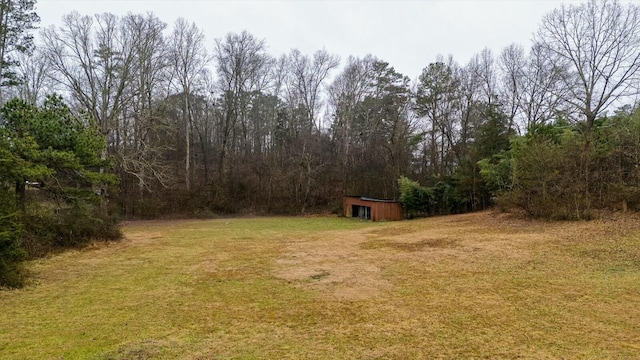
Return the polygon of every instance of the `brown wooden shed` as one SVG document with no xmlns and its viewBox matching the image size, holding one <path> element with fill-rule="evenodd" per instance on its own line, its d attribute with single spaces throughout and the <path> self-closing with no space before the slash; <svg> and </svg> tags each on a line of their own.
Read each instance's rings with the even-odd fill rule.
<svg viewBox="0 0 640 360">
<path fill-rule="evenodd" d="M 403 219 L 403 212 L 401 206 L 397 201 L 376 199 L 357 196 L 344 196 L 343 203 L 344 213 L 346 217 L 354 217 L 373 221 L 392 220 L 399 220 Z"/>
</svg>

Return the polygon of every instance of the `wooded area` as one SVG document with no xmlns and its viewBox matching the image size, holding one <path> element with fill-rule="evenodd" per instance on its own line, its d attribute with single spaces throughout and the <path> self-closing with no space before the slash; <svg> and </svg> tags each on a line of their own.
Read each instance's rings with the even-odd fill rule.
<svg viewBox="0 0 640 360">
<path fill-rule="evenodd" d="M 67 14 L 59 25 L 33 32 L 39 19 L 34 10 L 35 0 L 1 0 L 0 5 L 1 102 L 5 103 L 0 128 L 1 238 L 3 251 L 22 259 L 24 231 L 17 231 L 32 216 L 47 216 L 62 229 L 43 231 L 72 244 L 77 235 L 64 234 L 63 215 L 79 220 L 78 212 L 105 226 L 114 218 L 150 218 L 166 216 L 205 217 L 223 213 L 294 214 L 340 210 L 344 194 L 401 200 L 409 214 L 448 214 L 483 209 L 498 203 L 502 208 L 522 207 L 529 215 L 564 219 L 589 218 L 596 209 L 640 209 L 640 115 L 636 100 L 640 84 L 640 6 L 602 0 L 560 7 L 543 17 L 532 44 L 511 44 L 496 55 L 487 47 L 464 63 L 444 55 L 426 66 L 415 82 L 375 55 L 342 59 L 324 49 L 308 55 L 294 49 L 289 54 L 268 54 L 265 40 L 248 32 L 230 33 L 216 39 L 206 39 L 197 25 L 180 18 L 171 27 L 151 13 L 124 16 Z M 41 245 L 26 248 L 31 256 L 37 255 Z M 84 231 L 89 238 L 99 231 Z"/>
</svg>

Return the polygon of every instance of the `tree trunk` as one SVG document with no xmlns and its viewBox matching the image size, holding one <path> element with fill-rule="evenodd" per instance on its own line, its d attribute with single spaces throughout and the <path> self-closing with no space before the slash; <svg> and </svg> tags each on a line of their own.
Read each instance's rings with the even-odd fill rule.
<svg viewBox="0 0 640 360">
<path fill-rule="evenodd" d="M 183 117 L 185 124 L 185 144 L 186 148 L 185 161 L 185 187 L 187 192 L 189 192 L 191 188 L 190 179 L 190 127 L 189 94 L 188 89 L 184 95 L 184 108 Z"/>
<path fill-rule="evenodd" d="M 10 12 L 11 2 L 6 0 L 1 0 L 0 3 L 0 61 L 0 81 L 1 83 L 3 78 L 2 74 L 5 72 L 4 66 L 4 62 L 6 51 L 6 41 L 9 30 L 7 28 L 9 16 Z M 0 106 L 4 104 L 4 101 L 2 87 L 0 87 Z"/>
<path fill-rule="evenodd" d="M 18 203 L 19 210 L 20 210 L 23 216 L 26 212 L 26 189 L 25 180 L 23 179 L 21 180 L 16 181 L 15 187 L 15 191 Z"/>
</svg>

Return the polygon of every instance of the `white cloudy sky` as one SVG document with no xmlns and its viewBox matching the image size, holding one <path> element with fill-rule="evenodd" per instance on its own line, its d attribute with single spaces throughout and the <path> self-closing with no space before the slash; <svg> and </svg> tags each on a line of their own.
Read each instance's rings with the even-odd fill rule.
<svg viewBox="0 0 640 360">
<path fill-rule="evenodd" d="M 341 1 L 294 0 L 286 1 L 156 0 L 38 0 L 37 11 L 41 18 L 41 28 L 59 23 L 62 16 L 73 11 L 89 15 L 106 12 L 117 14 L 152 12 L 170 25 L 179 17 L 195 22 L 206 34 L 209 49 L 213 49 L 214 39 L 223 37 L 226 33 L 247 30 L 259 38 L 265 39 L 271 55 L 280 55 L 295 47 L 308 54 L 323 48 L 342 57 L 343 63 L 349 55 L 360 56 L 372 54 L 388 62 L 403 74 L 415 79 L 424 67 L 435 60 L 438 54 L 451 55 L 460 63 L 464 64 L 475 54 L 487 46 L 496 53 L 512 42 L 528 45 L 543 15 L 570 0 L 453 0 L 385 1 L 381 0 Z"/>
</svg>

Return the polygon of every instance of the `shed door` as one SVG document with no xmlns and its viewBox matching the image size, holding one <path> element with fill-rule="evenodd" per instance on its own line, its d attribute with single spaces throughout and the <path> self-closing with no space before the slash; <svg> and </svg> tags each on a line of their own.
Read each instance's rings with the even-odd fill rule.
<svg viewBox="0 0 640 360">
<path fill-rule="evenodd" d="M 371 220 L 371 207 L 367 206 L 357 205 L 352 205 L 352 217 L 355 217 L 360 218 L 366 220 Z"/>
</svg>

